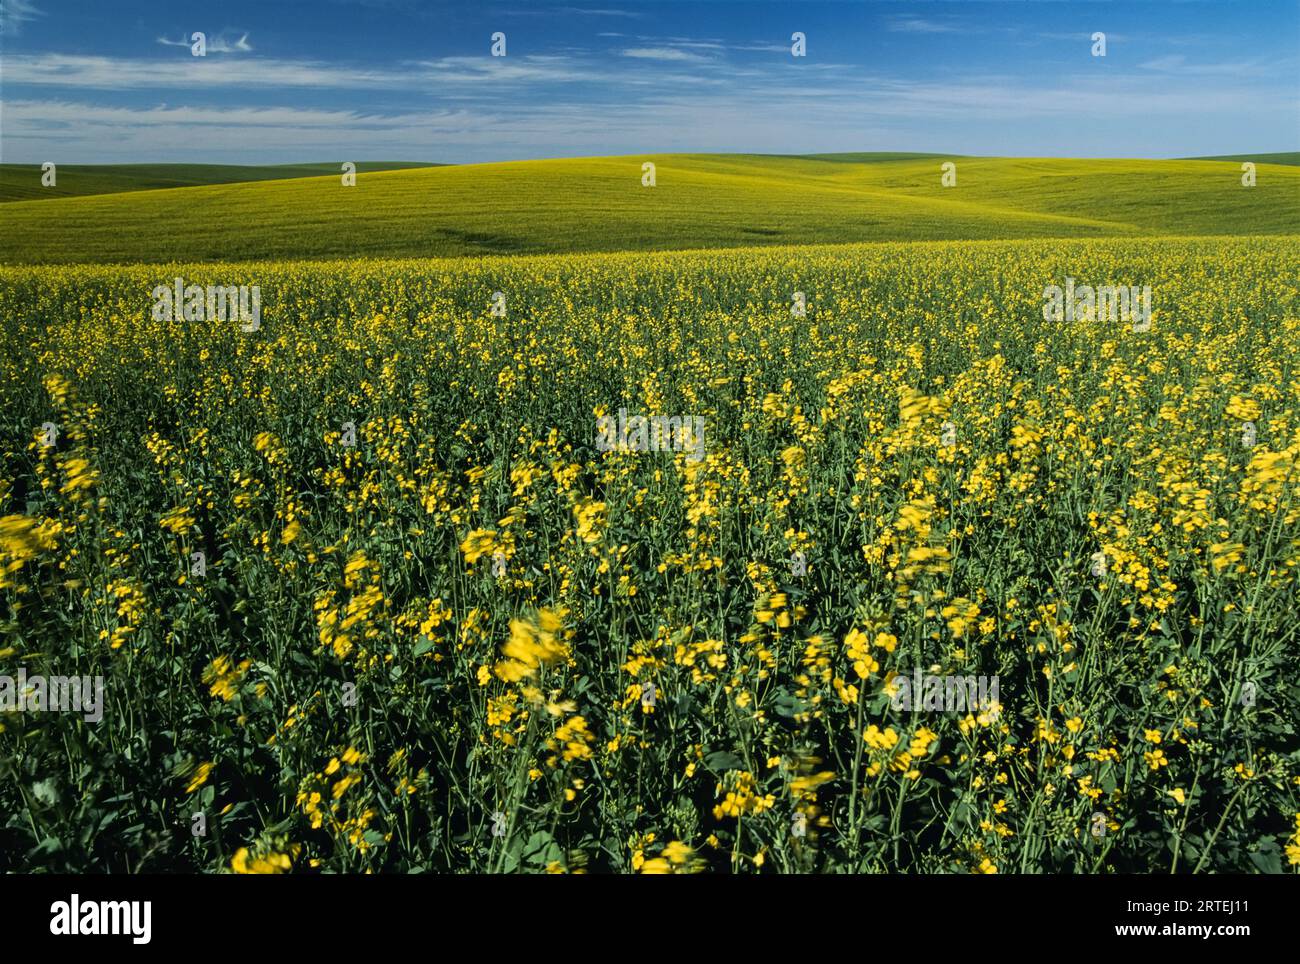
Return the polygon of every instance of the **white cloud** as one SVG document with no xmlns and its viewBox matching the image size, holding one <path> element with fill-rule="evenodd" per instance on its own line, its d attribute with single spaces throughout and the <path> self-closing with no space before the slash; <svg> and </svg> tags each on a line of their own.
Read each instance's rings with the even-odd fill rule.
<svg viewBox="0 0 1300 964">
<path fill-rule="evenodd" d="M 322 127 L 338 128 L 347 125 L 366 123 L 366 116 L 350 110 L 317 110 L 277 107 L 270 108 L 254 107 L 217 108 L 199 107 L 169 107 L 164 104 L 149 108 L 115 107 L 63 101 L 14 101 L 6 103 L 6 120 L 22 125 L 45 118 L 55 124 L 78 125 L 103 125 L 133 127 L 218 124 L 223 125 Z"/>
<path fill-rule="evenodd" d="M 643 16 L 640 12 L 612 9 L 561 7 L 558 12 L 581 15 L 632 18 L 639 18 Z"/>
<path fill-rule="evenodd" d="M 194 88 L 234 86 L 319 87 L 373 87 L 397 82 L 392 72 L 359 70 L 306 62 L 251 59 L 242 64 L 237 72 L 231 71 L 227 65 L 204 58 L 173 58 L 158 60 L 58 54 L 16 55 L 6 57 L 6 80 L 11 84 L 86 88 L 107 90 L 149 88 Z"/>
<path fill-rule="evenodd" d="M 809 73 L 801 69 L 675 71 L 624 83 L 617 107 L 564 98 L 484 97 L 482 83 L 464 85 L 459 101 L 443 94 L 439 109 L 365 110 L 243 106 L 156 106 L 141 108 L 31 99 L 6 103 L 6 141 L 12 157 L 92 162 L 197 159 L 243 163 L 343 157 L 452 161 L 684 151 L 803 153 L 854 150 L 956 150 L 966 153 L 1128 156 L 1211 153 L 1203 134 L 1177 123 L 1153 128 L 1152 119 L 1197 116 L 1208 129 L 1266 129 L 1274 117 L 1297 108 L 1295 91 L 1264 89 L 1250 81 L 1215 85 L 1212 90 L 1171 88 L 1166 76 L 1151 71 L 1102 77 L 1085 71 L 1027 92 L 1015 77 L 968 75 L 951 84 L 870 74 L 841 65 L 837 70 Z M 1034 132 L 1021 142 L 1008 142 L 1005 132 L 1012 127 Z M 1054 137 L 1061 138 L 1059 149 L 1024 148 Z M 1100 135 L 1087 143 L 1075 137 L 1080 130 L 1097 130 Z M 935 142 L 936 120 L 949 141 Z"/>
<path fill-rule="evenodd" d="M 1138 65 L 1140 69 L 1163 71 L 1167 71 L 1176 69 L 1182 66 L 1186 61 L 1185 55 L 1168 55 L 1144 62 Z"/>
<path fill-rule="evenodd" d="M 602 75 L 581 66 L 569 58 L 538 56 L 501 58 L 479 57 L 451 57 L 405 65 L 404 69 L 370 69 L 307 61 L 294 61 L 252 57 L 241 61 L 237 72 L 218 61 L 189 57 L 157 60 L 57 54 L 16 54 L 5 57 L 5 79 L 9 84 L 106 90 L 244 87 L 353 89 L 436 90 L 448 87 L 512 82 L 551 83 L 601 79 Z"/>
<path fill-rule="evenodd" d="M 631 58 L 669 62 L 706 62 L 707 58 L 673 47 L 643 47 L 641 48 L 627 48 L 622 51 L 622 56 Z"/>
<path fill-rule="evenodd" d="M 966 28 L 950 21 L 940 21 L 908 16 L 892 16 L 885 19 L 886 29 L 892 32 L 930 34 L 966 32 Z"/>
<path fill-rule="evenodd" d="M 775 52 L 787 54 L 791 53 L 791 44 L 754 42 L 741 44 L 732 45 L 730 49 L 739 51 L 760 52 Z"/>
<path fill-rule="evenodd" d="M 1295 73 L 1278 63 L 1193 65 L 1176 56 L 1156 56 L 1140 66 L 1101 72 L 1082 68 L 1030 86 L 1020 76 L 951 71 L 942 77 L 886 75 L 864 66 L 839 63 L 792 63 L 790 58 L 726 56 L 746 49 L 789 53 L 784 43 L 727 43 L 711 37 L 637 36 L 606 52 L 577 51 L 493 59 L 483 54 L 364 66 L 248 55 L 231 64 L 158 51 L 153 59 L 19 53 L 5 58 L 5 81 L 26 100 L 6 102 L 6 144 L 16 156 L 93 161 L 222 160 L 237 163 L 347 156 L 455 161 L 695 150 L 794 153 L 852 150 L 957 150 L 965 153 L 1139 156 L 1145 154 L 1209 154 L 1256 130 L 1281 130 L 1297 108 L 1297 91 L 1283 79 Z M 94 91 L 137 91 L 134 106 L 92 104 Z M 222 107 L 202 106 L 210 99 L 191 92 L 215 89 Z M 1182 74 L 1217 73 L 1212 82 L 1185 81 Z M 264 91 L 274 91 L 279 107 L 258 106 Z M 328 90 L 324 109 L 310 91 Z M 171 105 L 139 106 L 163 98 Z M 248 39 L 229 37 L 236 49 Z"/>
<path fill-rule="evenodd" d="M 223 34 L 210 38 L 206 40 L 206 52 L 211 53 L 237 53 L 250 52 L 254 49 L 248 42 L 248 33 L 244 32 L 238 39 L 232 40 Z M 160 45 L 192 48 L 192 40 L 182 39 L 174 41 L 164 37 L 158 37 L 157 41 Z"/>
<path fill-rule="evenodd" d="M 34 6 L 31 0 L 1 0 L 0 5 L 0 33 L 9 33 L 16 34 L 20 32 L 20 24 L 31 21 L 45 14 Z"/>
<path fill-rule="evenodd" d="M 1139 64 L 1140 69 L 1158 72 L 1191 76 L 1267 77 L 1280 76 L 1288 69 L 1285 65 L 1257 60 L 1231 62 L 1203 63 L 1189 62 L 1185 56 L 1176 54 L 1158 57 Z"/>
<path fill-rule="evenodd" d="M 671 38 L 663 42 L 665 45 L 674 48 L 702 49 L 715 50 L 724 50 L 728 48 L 725 43 L 714 41 L 698 41 L 673 39 Z"/>
</svg>

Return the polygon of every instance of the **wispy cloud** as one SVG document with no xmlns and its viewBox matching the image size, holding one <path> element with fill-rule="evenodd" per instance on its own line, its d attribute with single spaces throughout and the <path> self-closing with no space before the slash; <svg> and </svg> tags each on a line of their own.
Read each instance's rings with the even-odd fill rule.
<svg viewBox="0 0 1300 964">
<path fill-rule="evenodd" d="M 720 54 L 724 52 L 779 52 L 789 54 L 791 45 L 781 43 L 757 41 L 751 42 L 729 42 L 719 38 L 691 38 L 672 36 L 661 36 L 640 34 L 635 38 L 643 43 L 644 47 L 654 51 L 660 48 L 670 48 L 676 50 L 700 50 Z M 674 57 L 656 59 L 683 59 Z"/>
<path fill-rule="evenodd" d="M 243 161 L 246 143 L 257 142 L 264 158 L 405 156 L 430 160 L 501 160 L 514 157 L 707 150 L 785 153 L 865 149 L 958 150 L 923 134 L 937 121 L 964 153 L 1009 153 L 994 121 L 1049 127 L 1067 137 L 1083 118 L 1104 118 L 1112 133 L 1098 143 L 1104 156 L 1132 156 L 1120 131 L 1149 126 L 1151 117 L 1254 118 L 1257 124 L 1277 110 L 1300 108 L 1293 91 L 1259 89 L 1258 82 L 1223 83 L 1211 90 L 1171 88 L 1163 74 L 1147 72 L 1119 75 L 1074 74 L 1026 92 L 1013 76 L 966 74 L 958 84 L 917 80 L 844 67 L 810 74 L 803 70 L 754 70 L 735 77 L 731 68 L 656 73 L 655 82 L 631 83 L 623 70 L 617 110 L 592 106 L 579 91 L 541 103 L 516 97 L 481 98 L 482 84 L 466 85 L 463 105 L 455 108 L 374 110 L 245 106 L 161 105 L 137 108 L 59 100 L 6 102 L 6 140 L 22 155 L 56 152 L 58 156 L 133 159 L 156 157 L 158 144 L 181 143 L 194 154 Z"/>
<path fill-rule="evenodd" d="M 571 17 L 577 16 L 634 19 L 642 19 L 646 16 L 644 12 L 614 8 L 598 8 L 569 6 L 551 7 L 539 2 L 534 6 L 523 8 L 512 8 L 503 12 L 511 18 L 522 17 L 553 17 L 558 14 Z"/>
<path fill-rule="evenodd" d="M 1140 69 L 1160 71 L 1170 71 L 1175 70 L 1183 66 L 1186 62 L 1186 57 L 1182 55 L 1168 55 L 1144 62 L 1138 65 Z"/>
<path fill-rule="evenodd" d="M 400 75 L 393 71 L 352 68 L 302 61 L 288 61 L 253 58 L 242 64 L 238 72 L 232 72 L 227 65 L 201 58 L 169 59 L 165 60 L 58 54 L 14 54 L 6 58 L 6 79 L 10 84 L 114 90 L 160 88 L 261 87 L 377 87 L 397 85 Z"/>
<path fill-rule="evenodd" d="M 1099 27 L 1094 29 L 1069 32 L 1045 31 L 1036 32 L 1035 36 L 1040 39 L 1056 41 L 1064 41 L 1082 43 L 1092 43 L 1092 33 L 1099 31 L 1105 33 L 1108 43 L 1128 42 L 1129 36 Z"/>
<path fill-rule="evenodd" d="M 758 52 L 768 52 L 790 54 L 791 50 L 791 44 L 785 43 L 751 42 L 753 43 L 743 43 L 731 45 L 729 49 L 737 51 Z"/>
<path fill-rule="evenodd" d="M 885 18 L 886 29 L 892 32 L 924 34 L 932 34 L 965 32 L 967 28 L 951 20 L 940 20 L 909 16 L 896 15 Z"/>
<path fill-rule="evenodd" d="M 715 40 L 697 40 L 682 38 L 667 38 L 660 41 L 663 45 L 676 48 L 722 50 L 727 49 L 728 45 L 724 42 Z M 642 37 L 641 40 L 650 40 L 655 38 Z"/>
<path fill-rule="evenodd" d="M 0 33 L 11 33 L 16 34 L 20 32 L 20 25 L 45 15 L 29 0 L 0 0 Z"/>
<path fill-rule="evenodd" d="M 317 62 L 252 57 L 242 61 L 238 71 L 203 57 L 165 60 L 57 54 L 16 54 L 5 57 L 5 79 L 9 84 L 106 90 L 198 88 L 248 88 L 409 89 L 422 85 L 458 86 L 506 82 L 558 83 L 598 77 L 573 59 L 538 55 L 506 58 L 472 57 L 450 57 L 401 65 L 403 69 L 367 68 Z"/>
<path fill-rule="evenodd" d="M 644 15 L 639 12 L 619 9 L 595 8 L 562 7 L 558 9 L 562 13 L 578 15 L 631 18 L 639 18 Z"/>
<path fill-rule="evenodd" d="M 386 125 L 412 119 L 396 115 L 379 120 L 351 110 L 319 110 L 279 107 L 235 107 L 227 108 L 160 105 L 144 109 L 59 101 L 14 101 L 6 104 L 7 119 L 20 123 L 45 117 L 59 124 L 118 125 L 137 127 L 152 126 L 215 125 L 314 127 L 338 128 L 377 122 Z"/>
<path fill-rule="evenodd" d="M 659 56 L 663 49 L 683 51 L 703 51 L 719 56 L 728 52 L 749 51 L 778 52 L 790 53 L 790 46 L 786 44 L 756 41 L 752 42 L 734 42 L 714 37 L 687 37 L 638 34 L 635 39 L 640 42 L 635 53 L 623 52 L 628 56 L 637 56 L 647 59 L 680 60 L 687 59 L 673 55 Z M 620 34 L 602 34 L 599 36 L 624 36 Z"/>
<path fill-rule="evenodd" d="M 239 53 L 250 52 L 254 49 L 248 42 L 248 33 L 243 33 L 240 37 L 232 41 L 222 35 L 209 41 L 207 45 L 208 52 L 223 53 Z"/>
<path fill-rule="evenodd" d="M 226 57 L 191 58 L 174 31 L 140 50 L 139 19 L 119 37 L 57 35 L 42 52 L 19 38 L 4 52 L 5 142 L 17 155 L 112 160 L 226 159 L 233 162 L 310 157 L 402 157 L 459 161 L 567 155 L 683 151 L 953 150 L 968 153 L 1226 154 L 1233 143 L 1266 131 L 1280 151 L 1294 142 L 1296 58 L 1282 44 L 1185 45 L 1113 15 L 1107 41 L 1134 38 L 1127 55 L 1100 62 L 1088 57 L 1094 18 L 975 15 L 954 5 L 901 5 L 832 27 L 808 17 L 816 56 L 791 58 L 789 33 L 799 25 L 736 17 L 731 6 L 707 2 L 670 17 L 653 5 L 620 7 L 622 0 L 560 0 L 562 9 L 541 0 L 505 0 L 508 16 L 449 23 L 446 37 L 419 30 L 435 5 L 413 0 L 332 0 L 352 14 L 383 8 L 376 24 L 390 34 L 356 45 L 348 17 L 333 37 L 313 34 L 304 42 L 252 18 L 208 38 L 208 50 Z M 550 24 L 530 19 L 508 57 L 488 57 L 487 28 L 510 30 L 515 17 L 554 17 Z M 29 0 L 1 0 L 7 25 L 40 16 Z M 52 23 L 38 23 L 28 31 L 41 36 Z M 1023 43 L 1036 47 L 1033 58 L 1021 57 Z M 968 31 L 977 43 L 955 43 Z M 944 56 L 918 56 L 931 46 Z M 1187 24 L 1212 37 L 1210 26 Z M 1080 141 L 1080 128 L 1098 133 Z"/>
<path fill-rule="evenodd" d="M 253 48 L 248 42 L 248 33 L 246 32 L 236 39 L 232 40 L 223 33 L 205 40 L 206 53 L 237 53 L 252 52 Z M 174 41 L 161 35 L 157 40 L 160 45 L 190 48 L 193 44 L 193 40 L 182 39 Z"/>
<path fill-rule="evenodd" d="M 631 58 L 669 62 L 705 62 L 709 59 L 676 47 L 641 47 L 623 49 L 622 56 Z"/>
<path fill-rule="evenodd" d="M 1155 58 L 1139 64 L 1140 69 L 1160 73 L 1190 76 L 1243 77 L 1251 76 L 1256 77 L 1280 76 L 1290 68 L 1285 64 L 1272 62 L 1262 59 L 1222 62 L 1195 62 L 1180 54 L 1172 54 Z"/>
</svg>

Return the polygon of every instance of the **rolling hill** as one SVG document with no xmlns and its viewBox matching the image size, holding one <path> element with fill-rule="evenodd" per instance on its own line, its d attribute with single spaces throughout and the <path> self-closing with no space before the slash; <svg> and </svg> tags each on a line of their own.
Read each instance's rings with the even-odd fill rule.
<svg viewBox="0 0 1300 964">
<path fill-rule="evenodd" d="M 1224 155 L 1188 158 L 1190 160 L 1234 161 L 1238 164 L 1242 161 L 1251 161 L 1257 164 L 1264 163 L 1288 165 L 1300 165 L 1300 152 L 1279 152 L 1277 153 L 1243 154 L 1235 155 Z"/>
<path fill-rule="evenodd" d="M 259 166 L 184 164 L 57 165 L 56 186 L 42 187 L 40 165 L 0 164 L 0 203 L 24 200 L 49 200 L 62 197 L 94 195 L 169 188 L 320 176 L 341 173 L 341 162 Z M 358 173 L 437 166 L 420 162 L 356 162 Z"/>
<path fill-rule="evenodd" d="M 956 157 L 957 185 L 941 187 L 939 155 L 657 155 L 538 160 L 361 173 L 355 187 L 342 187 L 336 175 L 105 194 L 0 204 L 0 261 L 11 263 L 187 261 L 374 256 L 399 257 L 666 249 L 891 240 L 1300 233 L 1300 167 L 1260 163 L 1255 188 L 1240 185 L 1240 163 L 1199 160 L 1089 160 Z M 656 186 L 642 186 L 642 163 L 656 164 Z"/>
</svg>

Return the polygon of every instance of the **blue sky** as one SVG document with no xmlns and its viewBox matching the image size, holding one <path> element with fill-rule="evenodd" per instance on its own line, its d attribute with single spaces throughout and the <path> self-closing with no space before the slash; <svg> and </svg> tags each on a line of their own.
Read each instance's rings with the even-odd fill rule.
<svg viewBox="0 0 1300 964">
<path fill-rule="evenodd" d="M 920 151 L 1027 156 L 1166 157 L 1300 149 L 1300 0 L 1232 2 L 868 2 L 657 2 L 653 0 L 419 2 L 413 0 L 266 0 L 227 2 L 177 0 L 1 0 L 0 159 L 12 163 L 208 162 L 271 163 L 324 160 L 417 160 L 459 162 L 678 151 L 797 153 L 841 151 Z M 187 37 L 198 29 L 208 36 L 208 56 L 192 57 Z M 806 34 L 807 57 L 791 57 L 791 33 Z M 492 32 L 506 33 L 506 57 L 490 56 Z M 1106 32 L 1107 56 L 1091 56 L 1093 32 Z"/>
</svg>

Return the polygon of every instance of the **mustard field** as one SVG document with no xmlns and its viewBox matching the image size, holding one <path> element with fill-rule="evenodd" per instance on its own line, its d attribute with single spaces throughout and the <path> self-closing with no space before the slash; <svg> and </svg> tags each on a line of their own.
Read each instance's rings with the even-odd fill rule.
<svg viewBox="0 0 1300 964">
<path fill-rule="evenodd" d="M 938 242 L 476 259 L 0 268 L 0 869 L 119 872 L 1281 872 L 1300 864 L 1300 606 L 1300 238 L 1280 237 Z M 1103 311 L 1099 288 L 1149 289 L 1149 313 Z M 1053 313 L 1044 292 L 1056 285 L 1085 307 Z"/>
</svg>

